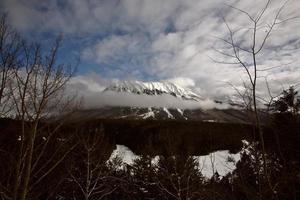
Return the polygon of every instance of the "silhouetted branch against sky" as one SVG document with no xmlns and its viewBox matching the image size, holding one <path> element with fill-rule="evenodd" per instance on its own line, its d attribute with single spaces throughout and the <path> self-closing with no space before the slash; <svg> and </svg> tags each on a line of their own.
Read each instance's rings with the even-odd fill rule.
<svg viewBox="0 0 300 200">
<path fill-rule="evenodd" d="M 217 64 L 211 59 L 220 60 L 225 56 L 227 46 L 221 43 L 217 38 L 223 38 L 229 42 L 227 27 L 222 19 L 224 17 L 234 32 L 235 38 L 238 38 L 239 54 L 245 56 L 248 44 L 246 39 L 249 35 L 249 21 L 260 19 L 258 39 L 263 41 L 263 37 L 274 22 L 274 17 L 283 4 L 282 0 L 272 0 L 267 4 L 266 0 L 241 1 L 229 0 L 168 0 L 162 1 L 122 0 L 87 1 L 73 0 L 60 1 L 14 0 L 4 0 L 0 2 L 1 12 L 6 12 L 10 23 L 29 39 L 42 41 L 45 45 L 59 33 L 63 33 L 65 37 L 64 44 L 60 52 L 59 61 L 73 60 L 79 57 L 81 62 L 78 68 L 78 73 L 73 82 L 72 89 L 87 88 L 99 91 L 112 79 L 157 80 L 169 80 L 190 88 L 204 96 L 214 99 L 221 99 L 232 94 L 236 91 L 225 82 L 230 82 L 237 87 L 242 83 L 235 77 L 246 75 L 242 69 L 236 70 L 239 66 L 232 64 L 230 59 L 226 60 L 229 64 L 225 66 Z M 280 25 L 273 27 L 271 35 L 266 42 L 257 61 L 260 69 L 269 69 L 262 72 L 264 76 L 268 74 L 268 80 L 271 88 L 277 88 L 281 91 L 281 85 L 287 86 L 299 83 L 300 71 L 300 40 L 299 36 L 300 26 L 300 21 L 297 17 L 300 9 L 300 1 L 292 0 L 286 3 L 277 17 L 275 23 Z M 264 88 L 257 88 L 259 92 L 263 92 Z M 245 57 L 245 64 L 249 64 L 247 58 Z M 219 49 L 218 53 L 213 49 Z"/>
</svg>

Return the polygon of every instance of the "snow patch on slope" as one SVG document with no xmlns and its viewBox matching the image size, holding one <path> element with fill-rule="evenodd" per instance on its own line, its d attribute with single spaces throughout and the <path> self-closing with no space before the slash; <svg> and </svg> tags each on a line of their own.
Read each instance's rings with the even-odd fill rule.
<svg viewBox="0 0 300 200">
<path fill-rule="evenodd" d="M 177 110 L 183 117 L 183 111 L 181 109 L 177 108 Z"/>
<path fill-rule="evenodd" d="M 177 110 L 186 121 L 188 118 L 184 116 L 184 111 L 178 108 L 177 109 Z"/>
<path fill-rule="evenodd" d="M 172 119 L 176 119 L 174 117 L 166 107 L 163 108 L 163 109 L 167 114 L 168 118 Z"/>
<path fill-rule="evenodd" d="M 149 117 L 155 118 L 155 113 L 153 112 L 151 107 L 149 107 L 148 110 L 148 112 L 141 115 L 140 116 L 144 119 L 151 118 Z"/>
</svg>

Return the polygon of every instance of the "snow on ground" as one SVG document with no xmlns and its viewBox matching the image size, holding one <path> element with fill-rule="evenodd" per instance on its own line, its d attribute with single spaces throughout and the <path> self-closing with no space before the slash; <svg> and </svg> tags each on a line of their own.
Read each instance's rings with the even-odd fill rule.
<svg viewBox="0 0 300 200">
<path fill-rule="evenodd" d="M 130 165 L 134 163 L 132 162 L 140 156 L 135 155 L 129 148 L 123 145 L 116 145 L 117 148 L 113 151 L 109 159 L 110 160 L 111 160 L 116 157 L 118 156 L 122 161 L 124 163 Z"/>
<path fill-rule="evenodd" d="M 224 176 L 227 174 L 231 172 L 236 168 L 236 164 L 240 159 L 240 153 L 232 154 L 230 154 L 228 150 L 225 150 L 221 151 L 217 151 L 204 156 L 194 156 L 194 157 L 199 163 L 199 169 L 203 175 L 204 176 L 208 178 L 211 178 L 214 174 L 217 171 L 220 176 Z M 132 165 L 135 159 L 139 158 L 139 156 L 134 154 L 129 148 L 123 145 L 116 145 L 117 147 L 113 152 L 109 160 L 111 160 L 117 156 L 121 159 L 123 163 L 128 165 Z M 160 157 L 156 156 L 155 156 L 152 161 L 153 164 L 158 162 Z"/>
<path fill-rule="evenodd" d="M 217 151 L 204 156 L 194 156 L 194 158 L 198 160 L 199 164 L 199 169 L 204 176 L 210 178 L 208 177 L 212 177 L 216 171 L 220 176 L 224 176 L 229 173 L 236 169 L 236 164 L 240 159 L 240 153 L 234 154 L 230 154 L 229 151 L 225 150 L 223 151 Z"/>
</svg>

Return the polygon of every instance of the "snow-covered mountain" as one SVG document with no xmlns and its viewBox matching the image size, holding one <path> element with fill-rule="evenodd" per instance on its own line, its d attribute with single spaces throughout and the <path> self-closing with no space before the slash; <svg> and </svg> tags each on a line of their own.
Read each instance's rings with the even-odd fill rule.
<svg viewBox="0 0 300 200">
<path fill-rule="evenodd" d="M 219 109 L 215 108 L 207 109 L 203 109 L 199 106 L 194 109 L 186 109 L 177 107 L 155 106 L 139 107 L 138 105 L 134 106 L 106 106 L 91 109 L 81 110 L 73 115 L 74 120 L 105 119 L 119 119 L 142 120 L 193 120 L 211 122 L 232 122 L 243 123 L 248 121 L 248 114 L 242 110 L 230 108 L 226 109 Z M 166 82 L 151 82 L 129 81 L 116 81 L 105 89 L 102 93 L 108 92 L 127 93 L 144 96 L 150 96 L 169 95 L 179 99 L 180 101 L 191 102 L 201 105 L 206 99 L 188 89 L 183 88 L 175 84 Z M 222 102 L 215 101 L 215 104 L 222 105 Z M 139 98 L 138 95 L 133 98 Z M 122 99 L 122 96 L 118 97 Z"/>
<path fill-rule="evenodd" d="M 165 82 L 151 82 L 131 81 L 117 81 L 108 86 L 104 91 L 104 92 L 108 91 L 121 92 L 126 92 L 135 94 L 154 95 L 158 95 L 167 94 L 171 95 L 175 97 L 181 98 L 184 100 L 189 100 L 198 101 L 203 99 L 202 97 L 188 89 L 183 88 L 173 83 Z"/>
</svg>

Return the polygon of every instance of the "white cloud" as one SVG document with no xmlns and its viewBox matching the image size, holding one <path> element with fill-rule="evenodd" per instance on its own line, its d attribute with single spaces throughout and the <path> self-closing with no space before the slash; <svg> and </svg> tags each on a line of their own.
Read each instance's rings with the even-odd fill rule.
<svg viewBox="0 0 300 200">
<path fill-rule="evenodd" d="M 189 100 L 184 100 L 168 95 L 151 96 L 147 95 L 139 95 L 122 92 L 114 92 L 106 91 L 101 93 L 101 92 L 96 93 L 94 92 L 89 93 L 83 96 L 83 103 L 84 103 L 83 107 L 87 109 L 97 108 L 105 106 L 119 106 L 140 107 L 145 107 L 143 108 L 151 107 L 155 107 L 162 108 L 164 107 L 169 108 L 192 109 L 208 109 L 217 108 L 222 109 L 230 107 L 226 104 L 218 104 L 213 101 L 208 99 L 204 100 L 198 102 Z"/>
<path fill-rule="evenodd" d="M 86 59 L 91 59 L 98 63 L 113 63 L 120 60 L 121 59 L 125 56 L 127 57 L 138 53 L 144 45 L 145 41 L 142 40 L 146 39 L 142 36 L 136 35 L 129 36 L 131 35 L 124 35 L 120 36 L 116 35 L 112 35 L 98 42 L 93 46 L 85 49 L 83 52 L 83 58 Z"/>
<path fill-rule="evenodd" d="M 176 81 L 199 92 L 203 95 L 213 98 L 233 94 L 234 90 L 226 83 L 229 82 L 237 86 L 241 86 L 243 80 L 248 80 L 242 68 L 230 65 L 222 65 L 214 63 L 208 56 L 221 60 L 225 57 L 212 50 L 213 46 L 228 52 L 228 47 L 214 37 L 226 38 L 228 34 L 226 28 L 221 19 L 223 15 L 233 29 L 249 28 L 249 22 L 247 16 L 235 10 L 229 8 L 224 4 L 229 4 L 250 12 L 252 16 L 256 16 L 258 12 L 265 4 L 267 0 L 255 0 L 251 1 L 243 0 L 167 0 L 163 1 L 155 0 L 151 1 L 143 0 L 101 1 L 93 0 L 88 1 L 72 0 L 65 1 L 63 5 L 57 1 L 47 1 L 41 4 L 36 0 L 3 0 L 3 8 L 9 12 L 9 18 L 15 26 L 21 29 L 45 31 L 53 30 L 75 35 L 85 33 L 85 37 L 101 35 L 85 46 L 82 52 L 83 58 L 91 62 L 113 66 L 106 68 L 104 76 L 108 78 L 118 78 L 123 79 L 129 77 L 140 79 L 171 80 Z M 264 72 L 260 72 L 260 76 L 268 75 L 271 87 L 275 89 L 284 86 L 298 83 L 300 76 L 300 41 L 299 37 L 300 25 L 300 19 L 295 19 L 279 26 L 275 29 L 262 52 L 258 57 L 259 69 L 271 68 L 275 66 L 283 66 Z M 297 16 L 300 8 L 300 2 L 295 0 L 288 3 L 278 20 L 282 20 L 286 17 Z M 262 20 L 265 24 L 270 23 L 275 13 L 283 2 L 279 0 L 273 0 Z M 236 39 L 245 47 L 250 44 L 251 40 L 245 29 L 241 29 L 236 35 Z M 266 91 L 264 85 L 264 79 L 261 79 L 259 89 L 262 94 Z M 266 29 L 260 29 L 258 37 L 261 41 Z M 248 63 L 252 59 L 246 54 L 241 55 Z M 89 87 L 98 88 L 91 83 Z M 175 77 L 185 77 L 180 79 Z"/>
<path fill-rule="evenodd" d="M 193 79 L 185 77 L 177 77 L 169 79 L 168 79 L 165 81 L 173 83 L 180 86 L 184 88 L 190 88 L 195 86 L 195 81 Z"/>
</svg>

